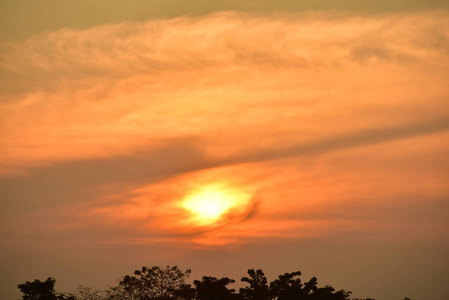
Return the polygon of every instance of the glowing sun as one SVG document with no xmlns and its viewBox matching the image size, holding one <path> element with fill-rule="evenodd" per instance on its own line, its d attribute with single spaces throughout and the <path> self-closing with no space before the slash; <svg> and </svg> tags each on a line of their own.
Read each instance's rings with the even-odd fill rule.
<svg viewBox="0 0 449 300">
<path fill-rule="evenodd" d="M 237 208 L 242 205 L 245 206 L 249 198 L 247 194 L 239 191 L 226 189 L 222 189 L 215 187 L 208 187 L 195 192 L 187 196 L 182 203 L 182 207 L 192 214 L 196 222 L 203 224 L 208 224 L 216 222 L 232 209 Z"/>
</svg>

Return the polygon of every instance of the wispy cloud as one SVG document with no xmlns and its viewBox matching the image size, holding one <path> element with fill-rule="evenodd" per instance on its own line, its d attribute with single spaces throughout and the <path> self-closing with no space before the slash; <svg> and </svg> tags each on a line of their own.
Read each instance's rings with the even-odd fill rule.
<svg viewBox="0 0 449 300">
<path fill-rule="evenodd" d="M 258 17 L 235 13 L 220 13 L 206 17 L 105 25 L 82 31 L 67 29 L 35 37 L 24 43 L 2 43 L 1 69 L 3 101 L 1 105 L 2 123 L 2 173 L 8 173 L 57 162 L 127 154 L 154 146 L 154 140 L 195 135 L 205 139 L 204 148 L 209 155 L 226 155 L 266 147 L 285 147 L 354 131 L 367 130 L 382 123 L 383 128 L 445 117 L 447 90 L 443 82 L 448 70 L 447 16 L 443 13 L 434 13 L 361 18 L 356 15 L 341 15 L 311 14 L 270 17 Z"/>
<path fill-rule="evenodd" d="M 3 100 L 0 105 L 1 123 L 0 168 L 3 212 L 18 218 L 37 218 L 47 230 L 59 228 L 92 234 L 96 239 L 104 233 L 108 241 L 131 242 L 158 240 L 170 243 L 237 243 L 254 238 L 312 236 L 357 228 L 380 228 L 374 217 L 361 224 L 360 219 L 378 203 L 378 213 L 388 219 L 383 226 L 393 226 L 388 203 L 414 196 L 414 203 L 429 201 L 429 210 L 448 195 L 445 153 L 448 149 L 449 110 L 447 80 L 449 76 L 449 15 L 442 12 L 370 16 L 365 15 L 316 13 L 263 16 L 227 12 L 201 17 L 106 25 L 84 30 L 66 29 L 36 36 L 24 42 L 2 42 L 0 84 Z M 219 181 L 247 193 L 251 200 L 214 226 L 184 226 L 189 215 L 177 205 L 192 189 Z M 43 220 L 56 214 L 65 217 L 52 219 L 58 226 Z M 325 206 L 342 215 L 322 213 Z M 407 169 L 411 161 L 417 164 L 414 169 Z M 407 205 L 394 204 L 396 211 Z"/>
</svg>

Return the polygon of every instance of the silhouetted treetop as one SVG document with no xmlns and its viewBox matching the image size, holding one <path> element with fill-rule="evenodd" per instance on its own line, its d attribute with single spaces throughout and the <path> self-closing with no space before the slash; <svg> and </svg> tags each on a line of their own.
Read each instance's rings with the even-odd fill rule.
<svg viewBox="0 0 449 300">
<path fill-rule="evenodd" d="M 240 293 L 244 299 L 257 300 L 269 300 L 274 298 L 269 287 L 267 279 L 265 275 L 261 269 L 253 270 L 255 269 L 249 269 L 247 272 L 250 277 L 242 277 L 241 280 L 243 282 L 247 282 L 249 285 L 249 287 L 241 288 Z"/>
<path fill-rule="evenodd" d="M 196 299 L 201 300 L 222 300 L 241 299 L 239 295 L 235 293 L 235 289 L 228 289 L 228 285 L 235 282 L 235 280 L 226 277 L 219 279 L 215 277 L 203 276 L 201 281 L 195 279 L 194 283 L 196 290 Z"/>
<path fill-rule="evenodd" d="M 125 275 L 119 284 L 122 286 L 124 293 L 132 299 L 139 300 L 149 300 L 155 299 L 160 300 L 180 298 L 177 295 L 180 290 L 184 287 L 185 279 L 189 277 L 191 270 L 182 271 L 176 266 L 171 267 L 169 266 L 163 269 L 157 266 L 150 268 L 144 267 L 140 270 L 136 270 L 133 276 Z"/>
<path fill-rule="evenodd" d="M 77 299 L 73 296 L 68 296 L 64 294 L 57 294 L 54 289 L 54 286 L 56 281 L 53 277 L 48 277 L 46 281 L 41 281 L 36 279 L 32 282 L 27 281 L 23 284 L 19 284 L 18 287 L 23 294 L 22 299 L 25 300 L 73 300 Z"/>
<path fill-rule="evenodd" d="M 238 293 L 230 285 L 236 281 L 228 277 L 218 278 L 204 275 L 201 280 L 194 280 L 193 285 L 184 283 L 191 273 L 190 269 L 183 271 L 176 266 L 162 268 L 155 266 L 151 268 L 143 267 L 139 270 L 134 271 L 133 275 L 126 275 L 122 277 L 117 286 L 113 286 L 103 292 L 94 289 L 80 286 L 77 297 L 60 294 L 56 294 L 54 290 L 55 279 L 50 277 L 44 282 L 37 280 L 18 285 L 23 295 L 23 300 L 348 300 L 351 292 L 343 290 L 336 291 L 332 286 L 318 287 L 317 278 L 313 277 L 308 281 L 303 283 L 300 278 L 301 271 L 281 274 L 273 282 L 268 282 L 267 278 L 261 269 L 251 269 L 247 271 L 248 275 L 241 278 L 242 282 L 247 283 L 246 287 L 240 288 Z"/>
</svg>

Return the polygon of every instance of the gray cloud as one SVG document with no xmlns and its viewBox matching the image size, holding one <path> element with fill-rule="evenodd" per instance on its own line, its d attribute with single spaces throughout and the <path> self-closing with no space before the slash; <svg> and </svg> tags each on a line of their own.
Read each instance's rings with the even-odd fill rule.
<svg viewBox="0 0 449 300">
<path fill-rule="evenodd" d="M 449 130 L 449 118 L 444 118 L 420 123 L 404 124 L 400 126 L 381 128 L 372 128 L 368 130 L 356 131 L 340 136 L 332 138 L 324 139 L 318 142 L 314 143 L 298 145 L 291 147 L 265 151 L 260 151 L 243 155 L 239 157 L 232 158 L 227 161 L 216 164 L 223 165 L 259 162 L 277 159 L 282 159 L 292 157 L 316 155 L 332 151 L 344 150 L 349 148 L 386 142 L 412 137 L 440 132 Z"/>
<path fill-rule="evenodd" d="M 180 138 L 159 142 L 161 145 L 145 152 L 135 153 L 129 156 L 121 156 L 91 160 L 72 161 L 34 169 L 27 174 L 10 177 L 0 177 L 0 183 L 2 214 L 22 213 L 54 206 L 62 206 L 77 202 L 82 202 L 87 200 L 98 192 L 94 189 L 103 185 L 122 183 L 131 183 L 135 185 L 146 184 L 164 179 L 169 176 L 183 172 L 194 170 L 204 159 L 203 155 L 196 148 L 194 138 Z"/>
</svg>

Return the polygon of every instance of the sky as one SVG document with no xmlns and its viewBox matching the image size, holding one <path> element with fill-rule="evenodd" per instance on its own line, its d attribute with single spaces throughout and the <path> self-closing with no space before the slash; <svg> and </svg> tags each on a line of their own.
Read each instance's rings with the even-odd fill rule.
<svg viewBox="0 0 449 300">
<path fill-rule="evenodd" d="M 215 1 L 107 1 L 3 0 L 0 5 L 0 299 L 20 299 L 18 283 L 55 276 L 57 292 L 75 292 L 78 285 L 105 287 L 116 284 L 116 279 L 144 266 L 178 265 L 182 269 L 192 268 L 192 280 L 205 275 L 240 279 L 249 268 L 262 268 L 271 281 L 284 272 L 302 271 L 304 281 L 315 275 L 321 287 L 327 284 L 354 292 L 353 297 L 370 297 L 378 300 L 421 299 L 443 300 L 449 298 L 449 222 L 449 3 L 445 1 L 339 1 L 241 0 Z"/>
</svg>

